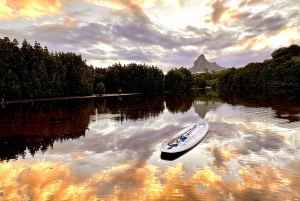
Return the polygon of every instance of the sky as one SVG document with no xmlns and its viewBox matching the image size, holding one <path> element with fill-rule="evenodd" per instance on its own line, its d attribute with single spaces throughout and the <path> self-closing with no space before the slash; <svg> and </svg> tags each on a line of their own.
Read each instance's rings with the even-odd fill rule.
<svg viewBox="0 0 300 201">
<path fill-rule="evenodd" d="M 47 46 L 49 51 L 73 52 L 82 55 L 82 58 L 95 67 L 107 67 L 115 63 L 128 64 L 132 62 L 156 66 L 166 72 L 172 68 L 192 67 L 195 60 L 203 53 L 209 62 L 214 62 L 223 67 L 242 67 L 251 62 L 260 62 L 271 58 L 271 54 L 275 49 L 293 44 L 300 44 L 300 0 L 166 0 L 34 0 L 0 0 L 0 38 L 9 37 L 11 41 L 16 38 L 21 46 L 24 39 L 33 45 L 36 40 L 43 47 Z"/>
</svg>

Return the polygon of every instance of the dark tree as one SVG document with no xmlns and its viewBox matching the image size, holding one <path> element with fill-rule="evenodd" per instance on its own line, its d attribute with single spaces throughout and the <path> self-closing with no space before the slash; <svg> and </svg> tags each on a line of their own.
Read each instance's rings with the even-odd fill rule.
<svg viewBox="0 0 300 201">
<path fill-rule="evenodd" d="M 179 69 L 175 68 L 168 71 L 165 77 L 165 88 L 166 90 L 175 91 L 183 91 L 191 89 L 194 83 L 193 84 L 193 79 L 192 75 L 190 71 L 183 67 L 182 67 Z"/>
<path fill-rule="evenodd" d="M 101 95 L 105 93 L 105 87 L 103 83 L 101 82 L 97 84 L 95 89 L 95 93 Z"/>
</svg>

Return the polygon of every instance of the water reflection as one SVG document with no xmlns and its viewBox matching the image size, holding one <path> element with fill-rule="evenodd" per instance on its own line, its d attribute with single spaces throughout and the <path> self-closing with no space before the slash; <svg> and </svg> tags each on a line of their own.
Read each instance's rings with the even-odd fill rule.
<svg viewBox="0 0 300 201">
<path fill-rule="evenodd" d="M 95 106 L 99 114 L 111 114 L 113 119 L 119 122 L 126 121 L 135 121 L 139 119 L 143 119 L 154 118 L 161 114 L 164 109 L 164 95 L 146 96 L 141 96 L 135 95 L 137 96 L 114 97 L 107 99 L 95 99 Z"/>
<path fill-rule="evenodd" d="M 26 153 L 35 150 L 34 157 L 25 155 L 23 159 L 4 161 L 0 162 L 0 200 L 233 200 L 300 200 L 300 151 L 300 122 L 278 117 L 278 111 L 286 105 L 276 104 L 269 106 L 249 106 L 247 100 L 230 104 L 225 102 L 225 98 L 212 91 L 200 91 L 191 95 L 193 100 L 190 107 L 182 106 L 179 98 L 162 97 L 156 98 L 137 96 L 107 99 L 90 99 L 58 104 L 49 109 L 45 106 L 35 108 L 35 103 L 21 108 L 32 107 L 24 112 L 16 107 L 1 112 L 1 126 L 10 123 L 20 128 L 14 131 L 11 126 L 0 139 L 2 146 L 9 137 L 17 137 L 9 143 L 16 143 L 19 136 L 24 136 L 20 150 Z M 161 160 L 160 146 L 164 139 L 186 126 L 198 120 L 207 121 L 210 125 L 210 131 L 203 141 L 187 153 L 172 161 Z M 34 123 L 24 125 L 43 125 L 54 132 L 48 131 L 49 138 L 53 138 L 52 147 L 43 152 L 39 143 L 47 137 L 42 130 L 31 128 L 38 135 L 23 132 L 21 120 L 25 115 L 30 116 Z M 295 105 L 294 110 L 289 110 L 284 116 L 298 116 L 298 101 L 286 99 L 288 105 Z M 3 157 L 15 157 L 13 147 L 11 146 L 1 153 Z M 59 137 L 70 139 L 77 130 L 83 130 L 76 139 L 59 142 Z M 38 143 L 29 150 L 27 146 L 36 138 Z M 47 117 L 33 116 L 41 113 L 41 108 L 46 111 L 42 115 L 54 114 Z M 58 131 L 68 131 L 68 133 L 58 134 Z M 36 123 L 42 118 L 45 123 Z M 58 123 L 65 122 L 70 127 Z M 281 102 L 273 99 L 273 103 Z M 55 128 L 58 124 L 63 128 Z M 51 146 L 46 143 L 43 147 Z M 174 100 L 174 107 L 170 106 Z M 75 123 L 71 117 L 75 116 Z"/>
<path fill-rule="evenodd" d="M 194 99 L 193 95 L 189 94 L 176 93 L 172 93 L 170 94 L 166 94 L 166 98 L 165 98 L 167 110 L 168 109 L 172 114 L 180 112 L 182 113 L 187 112 L 191 107 L 193 103 Z"/>
<path fill-rule="evenodd" d="M 117 122 L 128 121 L 135 121 L 139 119 L 156 118 L 164 109 L 163 96 L 149 97 L 145 98 L 140 96 L 132 96 L 123 98 L 113 97 L 109 98 L 64 100 L 9 104 L 0 111 L 0 123 L 1 127 L 0 142 L 0 160 L 6 160 L 15 159 L 19 156 L 25 157 L 27 149 L 32 156 L 38 151 L 45 152 L 49 147 L 53 148 L 54 142 L 62 142 L 70 139 L 74 140 L 84 136 L 89 124 L 94 121 L 108 118 Z"/>
<path fill-rule="evenodd" d="M 246 90 L 242 92 L 231 93 L 227 94 L 220 94 L 221 98 L 228 103 L 234 105 L 243 105 L 249 107 L 269 107 L 276 111 L 276 118 L 286 119 L 290 122 L 300 121 L 300 115 L 299 117 L 300 109 L 300 90 L 298 89 L 288 90 L 290 89 L 267 89 L 263 90 Z"/>
<path fill-rule="evenodd" d="M 217 171 L 212 167 L 207 165 L 201 168 L 193 170 L 191 174 L 187 175 L 190 170 L 181 162 L 162 168 L 158 166 L 144 164 L 143 166 L 137 167 L 130 164 L 122 165 L 100 171 L 82 179 L 80 179 L 74 174 L 70 163 L 50 162 L 39 162 L 33 163 L 21 162 L 18 166 L 9 164 L 2 164 L 0 174 L 3 179 L 1 191 L 3 200 L 22 200 L 26 199 L 37 200 L 134 200 L 180 200 L 184 199 L 193 200 L 224 200 L 228 199 L 233 200 L 296 200 L 299 196 L 299 187 L 300 179 L 292 175 L 286 174 L 284 170 L 280 168 L 254 164 L 250 164 L 239 169 L 236 174 L 236 180 L 228 180 L 222 173 Z"/>
<path fill-rule="evenodd" d="M 26 154 L 25 150 L 28 149 L 32 156 L 39 150 L 45 152 L 49 147 L 53 147 L 53 143 L 56 141 L 64 141 L 70 139 L 77 139 L 85 134 L 85 131 L 89 124 L 89 117 L 93 108 L 90 100 L 81 100 L 65 101 L 59 100 L 61 101 L 45 102 L 24 103 L 10 104 L 8 105 L 0 111 L 0 122 L 1 126 L 0 145 L 0 160 L 16 159 L 20 155 L 24 157 Z"/>
</svg>

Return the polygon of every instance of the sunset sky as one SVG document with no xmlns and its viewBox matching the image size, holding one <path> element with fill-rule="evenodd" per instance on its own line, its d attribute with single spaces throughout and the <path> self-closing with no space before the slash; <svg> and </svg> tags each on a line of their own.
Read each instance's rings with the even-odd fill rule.
<svg viewBox="0 0 300 201">
<path fill-rule="evenodd" d="M 218 64 L 224 67 L 241 67 L 250 62 L 259 62 L 270 58 L 271 52 L 277 48 L 294 44 L 300 44 L 300 0 L 285 1 L 281 0 L 174 0 L 42 0 L 0 0 L 0 38 L 8 36 L 12 42 L 15 37 L 21 45 L 24 38 L 33 45 L 36 40 L 42 47 L 47 46 L 50 51 L 56 51 L 73 52 L 81 55 L 88 63 L 98 67 L 107 67 L 115 63 L 127 64 L 131 62 L 154 65 L 161 69 L 165 72 L 172 68 L 177 68 L 183 66 L 189 68 L 193 66 L 193 62 L 200 54 L 204 54 L 207 60 Z"/>
</svg>

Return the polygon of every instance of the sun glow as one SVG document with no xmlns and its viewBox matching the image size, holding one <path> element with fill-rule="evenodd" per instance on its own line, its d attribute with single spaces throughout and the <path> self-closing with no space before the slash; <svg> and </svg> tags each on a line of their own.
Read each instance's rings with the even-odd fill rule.
<svg viewBox="0 0 300 201">
<path fill-rule="evenodd" d="M 57 15 L 62 13 L 61 8 L 62 4 L 61 4 L 60 0 L 53 0 L 55 1 L 49 0 L 42 1 L 36 0 L 0 0 L 0 18 L 5 19 L 11 20 L 15 20 L 19 18 L 26 18 L 33 19 L 48 16 Z"/>
</svg>

